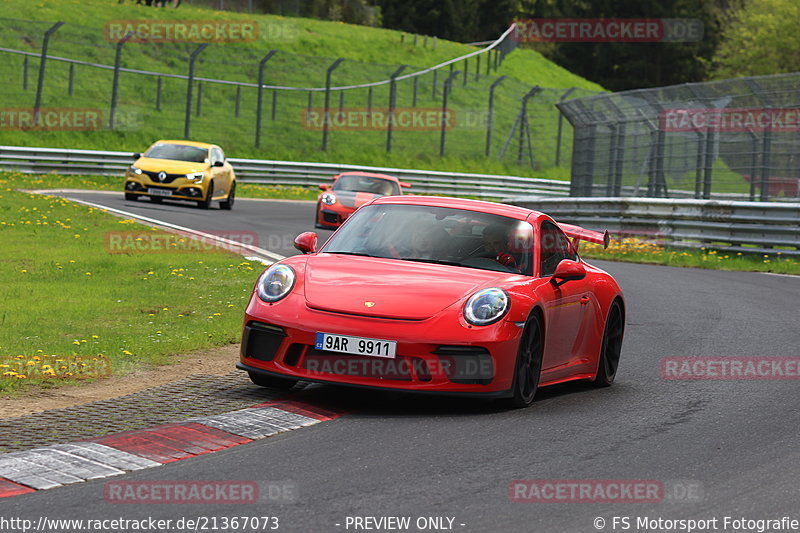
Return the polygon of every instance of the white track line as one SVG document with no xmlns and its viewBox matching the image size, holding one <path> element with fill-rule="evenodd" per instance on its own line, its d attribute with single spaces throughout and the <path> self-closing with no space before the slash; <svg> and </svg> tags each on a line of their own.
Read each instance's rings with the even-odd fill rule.
<svg viewBox="0 0 800 533">
<path fill-rule="evenodd" d="M 220 242 L 238 249 L 243 249 L 255 254 L 263 256 L 274 261 L 279 261 L 286 258 L 285 256 L 254 246 L 237 242 L 232 240 L 177 225 L 152 218 L 86 201 L 70 197 L 64 197 L 68 200 L 116 214 L 147 222 L 151 224 L 164 227 L 178 231 L 189 233 L 191 235 L 216 242 Z"/>
</svg>

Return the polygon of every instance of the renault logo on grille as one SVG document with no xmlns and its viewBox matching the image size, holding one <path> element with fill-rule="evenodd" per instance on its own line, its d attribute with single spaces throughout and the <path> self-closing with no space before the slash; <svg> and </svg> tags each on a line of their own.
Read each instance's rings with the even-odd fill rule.
<svg viewBox="0 0 800 533">
<path fill-rule="evenodd" d="M 165 179 L 167 175 L 166 172 L 162 171 L 158 173 L 157 177 L 159 181 L 163 182 Z"/>
</svg>

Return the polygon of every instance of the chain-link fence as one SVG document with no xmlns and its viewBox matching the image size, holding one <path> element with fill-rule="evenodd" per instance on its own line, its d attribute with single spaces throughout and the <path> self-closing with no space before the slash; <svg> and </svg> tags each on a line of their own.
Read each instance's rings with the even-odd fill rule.
<svg viewBox="0 0 800 533">
<path fill-rule="evenodd" d="M 800 73 L 755 77 L 604 94 L 570 100 L 557 106 L 574 127 L 574 146 L 571 171 L 573 196 L 625 196 L 719 198 L 750 200 L 797 200 L 800 195 Z"/>
<path fill-rule="evenodd" d="M 569 168 L 572 145 L 571 127 L 552 105 L 566 98 L 594 94 L 591 90 L 536 88 L 498 73 L 501 63 L 516 46 L 510 30 L 490 45 L 431 67 L 375 63 L 258 49 L 254 46 L 168 42 L 116 41 L 97 29 L 68 23 L 56 28 L 52 23 L 0 19 L 0 26 L 8 32 L 3 41 L 24 44 L 1 49 L 7 75 L 0 93 L 6 108 L 79 109 L 99 109 L 100 119 L 93 130 L 70 136 L 71 147 L 141 150 L 157 138 L 192 138 L 221 144 L 238 157 L 317 161 L 337 159 L 364 164 L 366 156 L 390 165 L 409 157 L 430 162 L 443 156 L 519 163 L 522 175 L 557 166 Z M 5 144 L 64 146 L 66 136 L 60 131 L 20 127 L 12 140 L 0 130 Z M 409 48 L 409 55 L 438 46 L 434 38 L 398 34 L 396 46 Z M 261 28 L 277 36 L 291 36 L 291 28 Z M 439 50 L 452 44 L 439 42 Z"/>
</svg>

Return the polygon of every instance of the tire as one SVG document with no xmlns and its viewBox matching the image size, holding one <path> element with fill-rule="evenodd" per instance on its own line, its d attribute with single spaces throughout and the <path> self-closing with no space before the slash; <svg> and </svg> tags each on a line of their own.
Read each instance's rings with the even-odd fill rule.
<svg viewBox="0 0 800 533">
<path fill-rule="evenodd" d="M 609 387 L 614 381 L 618 368 L 624 331 L 624 314 L 619 300 L 614 300 L 609 310 L 604 330 L 599 357 L 597 374 L 593 382 L 596 387 Z"/>
<path fill-rule="evenodd" d="M 162 203 L 163 199 L 162 197 L 154 196 L 150 196 L 149 199 L 152 203 Z"/>
<path fill-rule="evenodd" d="M 534 399 L 538 387 L 541 371 L 544 346 L 543 339 L 543 326 L 541 317 L 538 312 L 534 312 L 528 320 L 523 331 L 516 360 L 513 384 L 512 388 L 513 394 L 508 400 L 509 407 L 522 408 L 530 406 Z"/>
<path fill-rule="evenodd" d="M 220 202 L 220 208 L 224 210 L 231 210 L 233 207 L 235 199 L 235 193 L 236 185 L 234 181 L 231 185 L 231 188 L 228 197 L 224 200 Z"/>
<path fill-rule="evenodd" d="M 198 206 L 203 209 L 209 209 L 211 205 L 213 196 L 214 188 L 213 181 L 209 183 L 207 191 L 206 198 L 203 200 L 198 201 Z"/>
<path fill-rule="evenodd" d="M 139 196 L 140 195 L 129 193 L 125 193 L 125 200 L 128 201 L 137 201 Z"/>
<path fill-rule="evenodd" d="M 287 390 L 293 387 L 298 381 L 293 379 L 277 377 L 278 376 L 270 376 L 252 372 L 247 372 L 252 383 L 258 386 L 263 387 L 282 390 Z"/>
</svg>

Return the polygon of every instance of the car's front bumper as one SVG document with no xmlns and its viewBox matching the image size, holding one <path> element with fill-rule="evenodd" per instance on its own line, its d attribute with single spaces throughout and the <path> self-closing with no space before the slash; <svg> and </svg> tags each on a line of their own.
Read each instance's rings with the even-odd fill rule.
<svg viewBox="0 0 800 533">
<path fill-rule="evenodd" d="M 505 396 L 511 390 L 521 328 L 513 322 L 503 320 L 491 326 L 477 327 L 467 325 L 460 317 L 460 310 L 449 309 L 430 319 L 417 321 L 387 319 L 348 315 L 307 308 L 301 295 L 286 297 L 296 301 L 288 305 L 268 305 L 253 297 L 245 315 L 239 369 L 301 380 L 421 392 L 443 392 L 479 396 Z M 317 332 L 397 341 L 396 357 L 392 359 L 344 354 L 315 349 Z"/>
<path fill-rule="evenodd" d="M 124 188 L 126 194 L 167 198 L 186 200 L 204 200 L 206 193 L 205 183 L 183 178 L 176 179 L 168 184 L 158 182 L 154 182 L 146 176 L 135 176 L 127 175 Z M 150 189 L 167 191 L 171 194 L 167 195 L 151 194 Z"/>
</svg>

